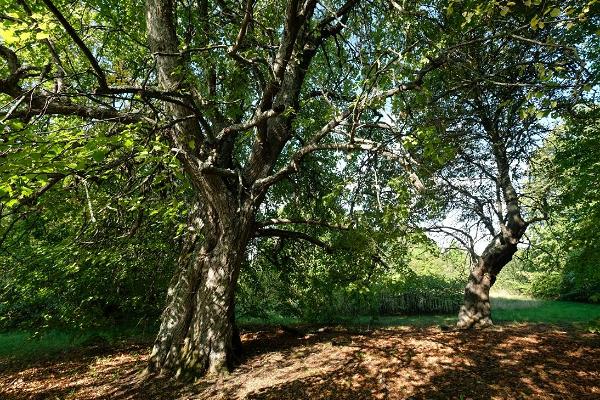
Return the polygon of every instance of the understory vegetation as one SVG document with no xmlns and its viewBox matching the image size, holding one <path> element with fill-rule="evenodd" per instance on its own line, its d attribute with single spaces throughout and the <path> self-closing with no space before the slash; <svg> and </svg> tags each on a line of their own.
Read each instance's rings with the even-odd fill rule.
<svg viewBox="0 0 600 400">
<path fill-rule="evenodd" d="M 0 305 L 0 326 L 3 331 L 26 330 L 37 337 L 56 330 L 90 332 L 117 325 L 135 327 L 134 332 L 153 332 L 164 303 L 164 297 L 177 255 L 177 243 L 167 237 L 177 229 L 175 225 L 154 226 L 155 231 L 167 233 L 154 238 L 149 231 L 143 243 L 129 238 L 123 247 L 124 238 L 106 241 L 106 249 L 88 249 L 84 244 L 74 253 L 68 229 L 78 230 L 67 220 L 36 221 L 38 234 L 22 235 L 19 250 L 2 259 L 2 293 Z M 236 314 L 241 323 L 262 324 L 332 323 L 395 324 L 407 319 L 416 323 L 424 315 L 455 315 L 461 303 L 468 266 L 468 255 L 456 248 L 441 250 L 436 243 L 422 236 L 406 244 L 407 250 L 387 265 L 359 264 L 350 258 L 337 257 L 307 246 L 294 247 L 295 257 L 285 259 L 286 250 L 280 250 L 280 260 L 257 256 L 243 270 L 237 290 Z M 506 267 L 494 288 L 499 305 L 495 306 L 494 317 L 497 321 L 526 321 L 554 323 L 572 321 L 586 322 L 598 317 L 596 309 L 569 303 L 542 300 L 573 300 L 586 303 L 599 303 L 597 270 L 585 264 L 576 271 L 572 259 L 559 266 L 534 264 L 541 251 L 534 248 L 520 250 L 519 257 Z M 456 318 L 433 319 L 451 324 Z M 22 229 L 32 229 L 26 220 Z M 538 246 L 549 245 L 541 240 Z"/>
</svg>

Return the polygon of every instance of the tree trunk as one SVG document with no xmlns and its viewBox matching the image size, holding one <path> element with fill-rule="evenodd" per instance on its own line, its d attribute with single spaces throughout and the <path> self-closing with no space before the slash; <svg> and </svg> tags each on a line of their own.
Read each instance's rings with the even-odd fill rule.
<svg viewBox="0 0 600 400">
<path fill-rule="evenodd" d="M 251 219 L 233 213 L 226 216 L 220 214 L 218 218 L 210 218 L 201 238 L 193 230 L 186 240 L 180 262 L 179 268 L 172 280 L 168 291 L 166 307 L 161 318 L 161 325 L 149 361 L 149 372 L 156 372 L 180 379 L 186 379 L 208 374 L 219 374 L 227 372 L 232 366 L 235 347 L 239 348 L 239 340 L 234 322 L 234 294 L 240 267 L 250 235 Z M 200 217 L 193 216 L 190 227 L 195 230 L 200 222 Z"/>
<path fill-rule="evenodd" d="M 510 261 L 517 250 L 518 239 L 511 237 L 503 237 L 500 233 L 486 248 L 480 257 L 478 257 L 471 270 L 468 282 L 466 286 L 464 297 L 464 302 L 460 309 L 458 317 L 457 327 L 461 329 L 480 328 L 492 325 L 490 299 L 489 295 L 490 289 L 496 281 L 496 277 L 505 265 Z M 519 232 L 522 237 L 524 230 Z"/>
<path fill-rule="evenodd" d="M 457 326 L 462 329 L 492 325 L 489 291 L 503 267 L 510 262 L 517 249 L 517 245 L 527 229 L 528 223 L 522 218 L 519 196 L 512 182 L 511 173 L 511 164 L 508 155 L 506 136 L 499 132 L 497 122 L 489 118 L 486 111 L 481 106 L 479 116 L 487 134 L 492 150 L 497 169 L 497 175 L 495 179 L 497 204 L 495 211 L 499 216 L 500 232 L 495 234 L 491 220 L 488 219 L 489 230 L 494 235 L 493 239 L 488 245 L 480 256 L 476 257 L 475 264 L 471 270 L 464 297 L 464 304 L 460 307 Z M 506 212 L 503 213 L 502 198 L 506 206 Z"/>
<path fill-rule="evenodd" d="M 180 378 L 199 376 L 205 373 L 221 373 L 227 371 L 233 360 L 233 348 L 240 343 L 234 339 L 234 293 L 240 267 L 250 235 L 254 218 L 253 203 L 244 204 L 240 192 L 242 185 L 232 184 L 224 178 L 206 172 L 207 166 L 217 169 L 228 166 L 223 162 L 232 148 L 213 141 L 209 152 L 207 145 L 199 146 L 206 136 L 200 128 L 200 121 L 190 116 L 196 105 L 187 96 L 182 100 L 165 102 L 165 108 L 171 118 L 178 121 L 168 132 L 168 137 L 198 196 L 196 207 L 192 213 L 179 265 L 168 290 L 166 307 L 161 317 L 161 325 L 149 361 L 148 372 L 160 372 Z M 146 21 L 150 48 L 155 56 L 158 83 L 161 90 L 172 91 L 188 87 L 187 69 L 180 52 L 176 29 L 175 0 L 146 0 Z"/>
<path fill-rule="evenodd" d="M 480 258 L 474 266 L 472 267 L 467 285 L 465 289 L 464 302 L 459 311 L 458 322 L 457 326 L 462 329 L 474 327 L 483 327 L 492 325 L 489 292 L 492 285 L 492 278 L 489 266 Z"/>
</svg>

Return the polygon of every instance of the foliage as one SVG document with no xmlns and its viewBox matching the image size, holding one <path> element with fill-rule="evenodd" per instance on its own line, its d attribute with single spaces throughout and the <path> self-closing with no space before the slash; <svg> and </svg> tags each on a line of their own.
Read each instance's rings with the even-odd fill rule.
<svg viewBox="0 0 600 400">
<path fill-rule="evenodd" d="M 354 248 L 352 252 L 336 250 L 328 254 L 318 250 L 293 243 L 266 243 L 258 256 L 243 270 L 239 285 L 237 310 L 242 318 L 294 318 L 308 321 L 329 322 L 364 315 L 405 314 L 434 312 L 433 299 L 438 304 L 447 302 L 456 308 L 461 299 L 464 285 L 464 254 L 440 253 L 434 243 L 412 236 L 405 245 L 412 249 L 411 253 L 418 253 L 420 258 L 415 258 L 400 247 L 400 252 L 382 252 L 375 260 L 369 252 L 362 257 Z M 417 309 L 401 302 L 402 296 L 406 296 L 417 305 L 422 308 Z M 378 247 L 386 249 L 390 242 L 377 241 Z"/>
<path fill-rule="evenodd" d="M 44 329 L 59 327 L 94 327 L 139 320 L 156 318 L 159 314 L 165 289 L 177 258 L 178 238 L 181 233 L 181 201 L 169 198 L 174 189 L 164 183 L 176 178 L 156 171 L 158 166 L 151 161 L 139 159 L 126 164 L 125 168 L 96 175 L 64 179 L 61 186 L 45 194 L 25 215 L 9 214 L 0 223 L 5 235 L 1 244 L 0 271 L 0 328 L 14 327 Z M 141 182 L 132 177 L 132 170 L 141 171 Z M 145 169 L 152 170 L 152 174 L 143 173 Z"/>
<path fill-rule="evenodd" d="M 600 174 L 599 153 L 600 132 L 598 122 L 598 111 L 595 106 L 582 106 L 580 110 L 560 129 L 549 139 L 538 157 L 539 164 L 536 177 L 532 185 L 532 190 L 547 191 L 552 207 L 551 220 L 535 232 L 531 239 L 533 248 L 527 254 L 528 268 L 537 274 L 532 283 L 531 293 L 542 296 L 593 302 L 600 302 L 600 273 L 598 267 L 600 260 L 600 237 L 596 228 L 600 218 Z"/>
<path fill-rule="evenodd" d="M 175 232 L 153 232 L 142 228 L 143 236 L 139 235 L 131 241 L 115 236 L 101 240 L 86 240 L 76 239 L 82 228 L 73 221 L 80 216 L 76 207 L 63 215 L 56 213 L 51 215 L 58 220 L 50 220 L 45 216 L 37 216 L 24 220 L 15 227 L 16 240 L 20 240 L 19 245 L 7 250 L 0 263 L 3 273 L 0 279 L 0 327 L 23 327 L 39 329 L 54 327 L 94 327 L 141 319 L 154 318 L 158 316 L 166 284 L 173 266 L 173 255 L 170 236 Z"/>
</svg>

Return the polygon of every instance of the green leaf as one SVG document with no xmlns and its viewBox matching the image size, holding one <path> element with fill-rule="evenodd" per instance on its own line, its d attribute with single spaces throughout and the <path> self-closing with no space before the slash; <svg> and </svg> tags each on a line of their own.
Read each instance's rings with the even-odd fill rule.
<svg viewBox="0 0 600 400">
<path fill-rule="evenodd" d="M 36 40 L 42 40 L 47 39 L 49 38 L 49 34 L 45 32 L 37 32 L 35 38 L 36 36 Z"/>
<path fill-rule="evenodd" d="M 130 138 L 126 138 L 123 142 L 123 146 L 127 149 L 129 150 L 133 148 L 134 147 L 134 143 L 133 139 Z"/>
<path fill-rule="evenodd" d="M 19 40 L 14 29 L 4 29 L 0 30 L 0 36 L 8 46 L 15 43 Z"/>
<path fill-rule="evenodd" d="M 106 152 L 103 150 L 97 149 L 99 150 L 95 150 L 92 154 L 93 159 L 97 162 L 101 162 L 105 157 L 106 156 Z"/>
<path fill-rule="evenodd" d="M 531 19 L 530 24 L 531 28 L 535 30 L 536 30 L 540 21 L 538 16 L 536 15 Z"/>
</svg>

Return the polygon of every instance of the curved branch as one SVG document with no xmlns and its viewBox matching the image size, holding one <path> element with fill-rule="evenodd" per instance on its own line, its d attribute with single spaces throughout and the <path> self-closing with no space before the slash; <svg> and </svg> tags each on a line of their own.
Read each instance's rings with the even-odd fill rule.
<svg viewBox="0 0 600 400">
<path fill-rule="evenodd" d="M 279 229 L 271 228 L 266 228 L 264 229 L 258 229 L 254 234 L 255 237 L 278 237 L 292 239 L 298 239 L 306 241 L 324 249 L 326 252 L 330 253 L 334 250 L 330 245 L 320 240 L 302 232 Z"/>
</svg>

